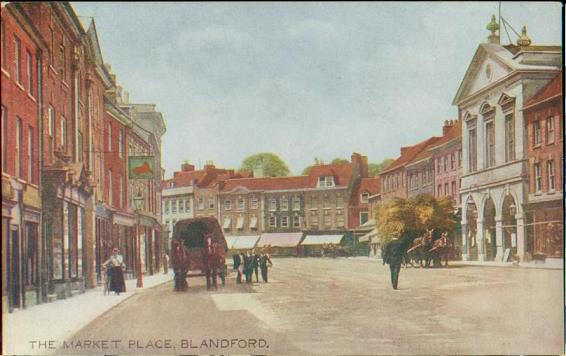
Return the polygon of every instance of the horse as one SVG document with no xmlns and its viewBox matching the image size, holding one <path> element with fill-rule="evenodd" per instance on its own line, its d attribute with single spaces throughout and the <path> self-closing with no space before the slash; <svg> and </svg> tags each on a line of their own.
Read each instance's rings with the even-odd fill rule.
<svg viewBox="0 0 566 356">
<path fill-rule="evenodd" d="M 203 265 L 204 272 L 206 276 L 207 285 L 207 289 L 218 289 L 217 277 L 220 276 L 223 286 L 225 283 L 225 279 L 227 272 L 225 269 L 225 252 L 220 244 L 212 239 L 212 233 L 206 233 L 204 237 L 204 247 L 202 255 Z"/>
<path fill-rule="evenodd" d="M 174 271 L 175 278 L 174 279 L 174 291 L 186 291 L 188 288 L 188 284 L 186 280 L 189 264 L 189 259 L 187 253 L 183 244 L 179 241 L 174 240 L 172 243 L 173 247 L 172 264 Z"/>
<path fill-rule="evenodd" d="M 427 230 L 424 234 L 414 239 L 411 244 L 406 254 L 406 261 L 414 267 L 414 263 L 421 267 L 429 267 L 431 259 L 428 253 L 432 244 L 432 239 L 433 229 Z"/>
<path fill-rule="evenodd" d="M 431 247 L 428 252 L 433 261 L 433 266 L 442 266 L 442 262 L 444 259 L 444 266 L 448 266 L 448 260 L 450 257 L 452 250 L 451 242 L 448 238 L 448 232 L 443 232 L 441 237 L 437 239 L 433 242 Z"/>
</svg>

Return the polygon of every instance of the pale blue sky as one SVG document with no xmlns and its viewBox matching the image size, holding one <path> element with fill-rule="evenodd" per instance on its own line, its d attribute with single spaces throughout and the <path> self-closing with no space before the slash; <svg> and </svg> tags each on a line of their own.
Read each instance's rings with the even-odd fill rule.
<svg viewBox="0 0 566 356">
<path fill-rule="evenodd" d="M 440 134 L 443 120 L 457 117 L 457 109 L 451 106 L 452 99 L 479 43 L 485 42 L 489 33 L 485 28 L 492 14 L 497 13 L 497 2 L 468 3 L 202 3 L 156 2 L 132 3 L 71 3 L 79 16 L 94 16 L 105 62 L 111 64 L 120 85 L 130 92 L 130 102 L 155 103 L 164 116 L 168 131 L 163 138 L 162 162 L 168 178 L 186 158 L 197 165 L 211 159 L 218 167 L 237 168 L 245 156 L 259 152 L 277 153 L 296 175 L 317 156 L 327 161 L 337 157 L 349 158 L 354 151 L 368 156 L 371 163 L 398 156 L 400 146 L 413 144 L 430 136 Z M 557 3 L 502 3 L 502 14 L 518 32 L 524 24 L 534 44 L 561 44 L 561 5 Z M 502 30 L 502 41 L 507 44 L 507 35 Z M 513 42 L 517 37 L 509 30 Z"/>
</svg>

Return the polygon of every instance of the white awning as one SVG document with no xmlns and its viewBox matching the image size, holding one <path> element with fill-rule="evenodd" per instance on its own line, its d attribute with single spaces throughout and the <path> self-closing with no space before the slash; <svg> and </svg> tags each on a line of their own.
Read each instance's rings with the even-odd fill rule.
<svg viewBox="0 0 566 356">
<path fill-rule="evenodd" d="M 306 237 L 301 244 L 304 245 L 313 245 L 334 244 L 339 244 L 342 239 L 345 235 L 307 235 Z"/>
<path fill-rule="evenodd" d="M 257 217 L 252 217 L 250 221 L 250 228 L 257 228 Z"/>
<path fill-rule="evenodd" d="M 266 233 L 262 234 L 257 246 L 260 247 L 270 246 L 275 247 L 293 247 L 297 246 L 302 236 L 302 232 L 298 232 L 296 233 Z"/>
<path fill-rule="evenodd" d="M 228 249 L 232 249 L 234 248 L 233 246 L 236 242 L 238 237 L 236 236 L 226 235 L 225 238 L 227 245 Z"/>
<path fill-rule="evenodd" d="M 237 220 L 237 224 L 236 228 L 239 229 L 243 229 L 244 222 L 244 218 L 243 216 L 239 216 Z"/>
<path fill-rule="evenodd" d="M 254 248 L 256 244 L 260 237 L 259 235 L 253 235 L 251 236 L 238 236 L 237 235 L 236 240 L 231 248 L 234 249 L 250 249 Z"/>
<path fill-rule="evenodd" d="M 226 217 L 224 220 L 223 228 L 226 229 L 230 228 L 231 223 L 231 219 L 230 217 Z"/>
<path fill-rule="evenodd" d="M 373 230 L 368 233 L 360 237 L 358 241 L 361 242 L 369 241 L 373 242 L 377 237 L 377 230 Z"/>
</svg>

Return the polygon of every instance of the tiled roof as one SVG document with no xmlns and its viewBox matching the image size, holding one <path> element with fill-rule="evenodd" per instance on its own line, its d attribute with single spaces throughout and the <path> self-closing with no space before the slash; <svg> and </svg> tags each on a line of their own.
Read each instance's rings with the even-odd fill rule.
<svg viewBox="0 0 566 356">
<path fill-rule="evenodd" d="M 552 80 L 546 85 L 542 88 L 530 99 L 524 104 L 524 107 L 528 107 L 532 105 L 545 100 L 558 94 L 562 93 L 562 71 Z"/>
<path fill-rule="evenodd" d="M 274 177 L 252 178 L 229 179 L 225 181 L 224 187 L 222 189 L 223 192 L 228 192 L 240 187 L 255 191 L 274 190 L 299 189 L 305 189 L 310 187 L 310 176 L 293 176 L 291 177 Z"/>
<path fill-rule="evenodd" d="M 283 177 L 244 178 L 236 179 L 227 179 L 221 191 L 228 192 L 238 187 L 243 187 L 250 190 L 258 190 L 262 191 L 275 190 L 282 190 L 301 189 L 316 188 L 318 183 L 318 176 L 331 176 L 335 177 L 335 183 L 337 187 L 346 187 L 350 181 L 353 171 L 351 163 L 333 164 L 313 166 L 309 174 L 310 175 Z"/>
<path fill-rule="evenodd" d="M 311 177 L 311 183 L 313 188 L 317 186 L 319 176 L 332 176 L 336 178 L 335 182 L 336 186 L 343 187 L 347 186 L 351 178 L 353 171 L 353 167 L 352 163 L 333 164 L 319 165 L 313 166 L 311 171 L 308 176 Z"/>
<path fill-rule="evenodd" d="M 235 173 L 231 170 L 215 168 L 189 171 L 179 171 L 174 173 L 174 178 L 163 181 L 163 187 L 166 188 L 170 182 L 175 182 L 175 187 L 179 187 L 192 185 L 193 180 L 195 181 L 195 185 L 200 188 L 205 188 L 212 187 L 220 181 L 224 181 L 233 178 L 238 178 L 242 177 L 239 173 Z"/>
<path fill-rule="evenodd" d="M 405 165 L 410 162 L 426 148 L 431 144 L 433 144 L 440 140 L 440 137 L 431 137 L 427 139 L 412 146 L 405 147 L 404 152 L 384 170 L 380 174 L 386 173 L 394 169 Z"/>
<path fill-rule="evenodd" d="M 361 178 L 360 183 L 359 191 L 362 192 L 369 192 L 371 196 L 380 192 L 380 178 L 378 177 L 371 177 L 369 178 Z"/>
</svg>

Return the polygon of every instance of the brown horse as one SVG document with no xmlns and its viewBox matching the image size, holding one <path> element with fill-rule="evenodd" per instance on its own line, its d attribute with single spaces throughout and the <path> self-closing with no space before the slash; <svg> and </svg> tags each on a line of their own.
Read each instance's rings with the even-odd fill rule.
<svg viewBox="0 0 566 356">
<path fill-rule="evenodd" d="M 174 281 L 174 291 L 185 291 L 189 288 L 186 279 L 189 266 L 189 259 L 185 248 L 181 242 L 177 240 L 173 240 L 172 243 L 173 250 L 172 261 L 172 267 L 173 267 L 175 276 Z"/>
<path fill-rule="evenodd" d="M 433 261 L 435 266 L 442 265 L 442 261 L 444 260 L 444 266 L 448 266 L 448 261 L 450 257 L 452 250 L 452 246 L 451 242 L 448 237 L 448 232 L 443 232 L 441 237 L 434 241 L 428 253 Z"/>
</svg>

